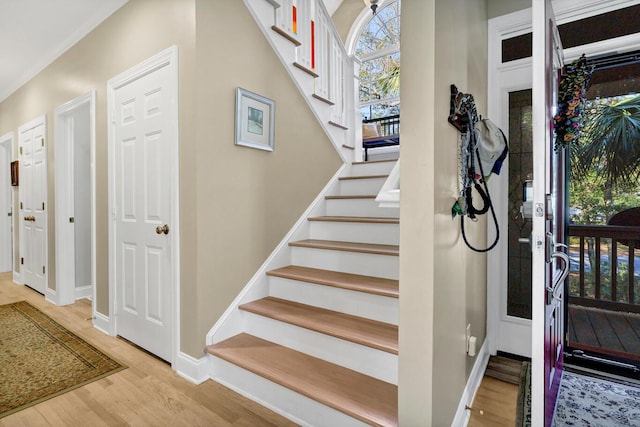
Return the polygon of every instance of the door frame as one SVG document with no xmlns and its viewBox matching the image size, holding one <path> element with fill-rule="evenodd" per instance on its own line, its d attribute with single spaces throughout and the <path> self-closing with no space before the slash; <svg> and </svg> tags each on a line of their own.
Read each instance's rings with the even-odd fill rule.
<svg viewBox="0 0 640 427">
<path fill-rule="evenodd" d="M 55 108 L 54 113 L 54 156 L 56 160 L 55 177 L 55 220 L 56 240 L 55 238 L 57 305 L 64 305 L 72 304 L 77 299 L 75 277 L 75 269 L 71 268 L 68 254 L 75 253 L 74 232 L 69 226 L 68 217 L 65 213 L 74 212 L 73 190 L 74 166 L 74 144 L 72 115 L 81 108 L 89 108 L 90 181 L 91 231 L 91 294 L 92 302 L 96 300 L 96 237 L 95 154 L 95 106 L 96 94 L 94 90 L 67 102 Z M 92 303 L 93 316 L 95 317 L 95 304 Z"/>
<path fill-rule="evenodd" d="M 180 338 L 180 251 L 179 186 L 179 135 L 178 122 L 179 116 L 178 93 L 178 47 L 174 45 L 107 81 L 108 110 L 108 212 L 110 212 L 109 229 L 109 330 L 110 335 L 117 335 L 117 285 L 115 280 L 116 276 L 116 244 L 115 221 L 117 217 L 117 210 L 115 183 L 117 165 L 115 155 L 115 121 L 114 106 L 116 90 L 159 68 L 166 67 L 170 70 L 170 87 L 167 89 L 171 98 L 169 115 L 171 119 L 168 131 L 171 154 L 171 161 L 170 170 L 166 172 L 173 177 L 169 193 L 171 208 L 171 232 L 168 236 L 171 247 L 171 280 L 173 285 L 168 296 L 171 306 L 171 358 L 170 362 L 175 369 L 175 363 L 178 359 Z"/>
<path fill-rule="evenodd" d="M 13 203 L 13 196 L 14 192 L 10 182 L 10 171 L 7 173 L 3 172 L 3 177 L 0 181 L 0 216 L 5 212 L 11 213 L 11 217 L 9 231 L 9 238 L 7 242 L 3 242 L 2 244 L 8 252 L 5 256 L 9 256 L 10 271 L 15 272 L 14 237 L 13 233 L 14 229 L 13 224 L 14 218 L 13 214 L 14 210 Z M 3 165 L 2 169 L 10 167 L 8 163 L 14 159 L 13 150 L 14 135 L 12 131 L 8 133 L 0 136 L 0 150 L 6 150 L 8 154 L 8 160 L 7 164 Z"/>
<path fill-rule="evenodd" d="M 526 76 L 531 81 L 531 71 L 527 71 L 525 67 L 531 67 L 531 57 L 502 64 L 501 55 L 501 44 L 502 40 L 531 32 L 531 7 L 512 13 L 489 19 L 488 24 L 488 94 L 487 109 L 488 115 L 508 136 L 508 92 L 528 88 L 522 87 L 522 81 Z M 496 248 L 488 253 L 487 265 L 496 265 L 500 267 L 487 269 L 487 334 L 490 353 L 495 355 L 498 350 L 520 354 L 515 348 L 505 349 L 500 348 L 500 334 L 505 332 L 503 327 L 501 332 L 501 322 L 510 322 L 513 326 L 514 331 L 523 331 L 529 327 L 526 337 L 531 337 L 530 320 L 514 318 L 506 315 L 506 291 L 508 246 L 506 239 L 501 239 Z M 637 4 L 636 0 L 610 0 L 604 4 L 599 0 L 585 0 L 578 2 L 571 0 L 554 0 L 554 8 L 558 24 L 579 20 L 595 15 Z M 563 50 L 566 63 L 579 58 L 584 52 L 588 57 L 609 53 L 614 50 L 629 51 L 640 49 L 640 33 Z M 495 201 L 494 205 L 499 222 L 504 228 L 507 223 L 507 207 L 501 200 L 507 200 L 508 188 L 508 180 L 503 179 L 497 180 L 491 179 L 488 183 Z M 520 335 L 515 343 L 520 346 L 525 345 Z M 509 80 L 508 74 L 519 78 L 515 81 Z M 528 344 L 529 354 L 521 355 L 530 356 L 531 340 Z M 508 156 L 505 167 L 508 175 Z M 488 233 L 492 236 L 494 231 L 489 229 Z M 520 74 L 512 72 L 519 69 Z"/>
</svg>

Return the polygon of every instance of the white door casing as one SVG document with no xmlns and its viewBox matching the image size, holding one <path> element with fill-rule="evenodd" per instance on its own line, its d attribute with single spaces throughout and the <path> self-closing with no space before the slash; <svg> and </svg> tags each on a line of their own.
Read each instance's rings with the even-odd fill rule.
<svg viewBox="0 0 640 427">
<path fill-rule="evenodd" d="M 47 287 L 47 185 L 46 116 L 41 116 L 19 127 L 19 194 L 21 278 L 22 282 L 48 297 L 56 293 Z"/>
<path fill-rule="evenodd" d="M 0 238 L 0 272 L 4 272 L 13 271 L 13 229 L 12 225 L 13 215 L 13 190 L 11 186 L 11 173 L 10 169 L 13 158 L 12 152 L 13 142 L 13 133 L 9 133 L 0 137 Z"/>
<path fill-rule="evenodd" d="M 56 161 L 55 176 L 56 190 L 55 194 L 56 212 L 55 224 L 56 228 L 56 266 L 57 304 L 62 305 L 70 304 L 80 297 L 92 297 L 95 302 L 96 267 L 95 248 L 96 237 L 95 220 L 95 92 L 92 91 L 57 107 L 54 111 L 54 135 L 56 143 L 54 147 L 54 157 Z M 83 191 L 76 191 L 78 181 L 82 181 Z M 83 206 L 80 212 L 76 212 L 77 202 Z M 82 166 L 82 171 L 76 170 Z"/>
<path fill-rule="evenodd" d="M 531 32 L 531 8 L 489 19 L 488 43 L 488 117 L 494 120 L 508 135 L 509 111 L 508 93 L 532 87 L 531 57 L 502 63 L 501 50 L 503 40 Z M 501 351 L 531 357 L 531 320 L 507 316 L 507 263 L 508 245 L 505 237 L 499 243 L 497 248 L 488 253 L 488 264 L 493 268 L 488 268 L 487 279 L 487 333 L 492 354 Z M 568 0 L 557 0 L 553 2 L 558 24 L 578 20 L 635 4 L 637 0 L 612 0 L 605 3 L 599 0 L 586 0 L 579 2 Z M 566 61 L 572 61 L 584 53 L 589 57 L 608 54 L 614 51 L 622 52 L 640 49 L 640 33 L 630 35 L 563 50 Z M 507 181 L 493 179 L 488 182 L 500 224 L 506 231 L 508 194 Z M 502 168 L 508 171 L 508 163 Z"/>
<path fill-rule="evenodd" d="M 172 47 L 108 81 L 109 107 L 109 207 L 111 212 L 109 261 L 110 269 L 110 296 L 113 303 L 112 320 L 112 331 L 170 362 L 176 361 L 179 324 L 178 310 L 179 282 L 178 181 L 177 47 Z"/>
</svg>

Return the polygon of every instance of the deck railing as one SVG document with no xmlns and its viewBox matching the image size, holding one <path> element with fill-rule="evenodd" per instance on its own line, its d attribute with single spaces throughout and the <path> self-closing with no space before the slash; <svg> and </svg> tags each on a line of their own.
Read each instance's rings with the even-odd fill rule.
<svg viewBox="0 0 640 427">
<path fill-rule="evenodd" d="M 569 278 L 569 302 L 573 304 L 610 310 L 640 313 L 640 255 L 637 251 L 640 247 L 640 227 L 601 225 L 573 225 L 569 226 L 571 271 Z"/>
</svg>

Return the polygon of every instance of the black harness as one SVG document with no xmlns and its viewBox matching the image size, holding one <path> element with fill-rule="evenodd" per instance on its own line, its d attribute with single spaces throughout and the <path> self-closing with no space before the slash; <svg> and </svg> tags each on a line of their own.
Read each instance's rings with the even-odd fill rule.
<svg viewBox="0 0 640 427">
<path fill-rule="evenodd" d="M 494 207 L 491 200 L 478 150 L 478 135 L 476 131 L 476 125 L 480 119 L 477 113 L 475 102 L 471 94 L 464 94 L 458 91 L 455 85 L 451 85 L 451 106 L 448 121 L 460 131 L 460 193 L 459 197 L 452 207 L 452 218 L 460 214 L 462 235 L 465 243 L 472 250 L 478 252 L 486 252 L 492 249 L 497 245 L 499 238 L 499 227 Z M 465 215 L 474 222 L 478 220 L 477 216 L 485 214 L 490 211 L 496 228 L 496 237 L 492 244 L 483 249 L 479 249 L 469 244 L 465 231 L 465 225 L 464 221 Z M 473 192 L 474 188 L 482 201 L 482 206 L 478 209 L 473 204 Z"/>
</svg>

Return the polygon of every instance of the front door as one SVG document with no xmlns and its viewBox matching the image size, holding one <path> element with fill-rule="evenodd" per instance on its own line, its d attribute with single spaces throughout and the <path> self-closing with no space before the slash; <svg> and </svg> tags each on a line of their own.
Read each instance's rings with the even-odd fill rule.
<svg viewBox="0 0 640 427">
<path fill-rule="evenodd" d="M 564 316 L 564 288 L 569 266 L 565 248 L 566 236 L 566 159 L 564 150 L 554 150 L 553 119 L 556 104 L 559 73 L 562 66 L 562 49 L 550 0 L 533 0 L 533 103 L 532 108 L 533 130 L 533 209 L 532 256 L 532 426 L 551 426 L 562 371 Z"/>
<path fill-rule="evenodd" d="M 46 290 L 47 266 L 47 199 L 46 136 L 45 117 L 43 116 L 24 125 L 19 128 L 19 169 L 20 237 L 21 280 L 25 284 L 44 295 Z"/>
<path fill-rule="evenodd" d="M 177 128 L 175 50 L 171 49 L 109 81 L 109 109 L 112 113 L 109 140 L 111 183 L 112 240 L 111 263 L 114 270 L 116 307 L 116 333 L 168 361 L 172 362 L 174 317 L 175 284 L 174 271 L 175 226 L 172 213 L 177 179 L 176 155 L 177 143 Z"/>
</svg>

